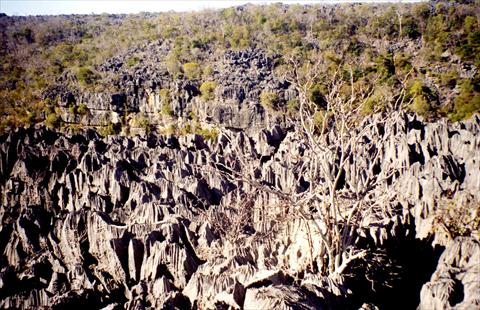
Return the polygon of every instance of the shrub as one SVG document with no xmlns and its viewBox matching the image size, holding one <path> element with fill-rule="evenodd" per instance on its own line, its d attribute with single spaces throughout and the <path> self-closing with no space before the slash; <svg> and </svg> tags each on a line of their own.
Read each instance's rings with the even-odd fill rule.
<svg viewBox="0 0 480 310">
<path fill-rule="evenodd" d="M 185 135 L 190 134 L 194 132 L 193 127 L 190 123 L 187 123 L 185 126 L 180 129 L 180 133 L 181 135 Z M 198 130 L 198 128 L 195 129 Z"/>
<path fill-rule="evenodd" d="M 329 124 L 333 116 L 333 112 L 327 112 L 326 110 L 322 109 L 317 111 L 316 111 L 313 116 L 313 123 L 315 132 L 318 133 L 325 132 L 325 131 Z"/>
<path fill-rule="evenodd" d="M 260 101 L 263 107 L 267 110 L 273 111 L 273 110 L 277 109 L 280 103 L 280 99 L 277 93 L 269 92 L 265 92 L 265 91 L 261 93 L 260 97 Z"/>
<path fill-rule="evenodd" d="M 426 31 L 424 32 L 424 36 L 427 42 L 436 44 L 444 48 L 448 40 L 449 31 L 448 30 L 448 23 L 445 16 L 443 14 L 439 14 L 428 19 Z"/>
<path fill-rule="evenodd" d="M 318 110 L 320 111 L 316 111 L 313 116 L 313 120 L 315 128 L 318 130 L 322 129 L 324 126 L 325 118 L 327 114 L 325 110 Z"/>
<path fill-rule="evenodd" d="M 77 108 L 77 113 L 80 115 L 86 115 L 89 111 L 88 107 L 84 104 L 80 104 Z"/>
<path fill-rule="evenodd" d="M 413 102 L 410 107 L 411 110 L 419 115 L 423 116 L 427 116 L 431 115 L 434 111 L 433 107 L 431 103 L 434 96 L 431 90 L 420 80 L 414 80 L 412 84 L 409 89 L 408 94 L 413 98 Z"/>
<path fill-rule="evenodd" d="M 168 116 L 173 116 L 173 114 L 174 114 L 170 104 L 171 102 L 170 92 L 168 89 L 162 88 L 159 92 L 159 94 L 161 102 L 161 114 Z"/>
<path fill-rule="evenodd" d="M 431 14 L 431 10 L 430 5 L 429 3 L 423 3 L 419 4 L 415 4 L 412 9 L 412 12 L 413 14 L 417 20 L 425 20 L 429 18 Z"/>
<path fill-rule="evenodd" d="M 396 70 L 398 71 L 402 71 L 405 73 L 406 73 L 412 69 L 412 66 L 410 57 L 402 54 L 398 55 L 397 55 L 394 60 Z"/>
<path fill-rule="evenodd" d="M 469 33 L 475 31 L 477 27 L 477 18 L 473 16 L 466 16 L 464 20 L 464 29 L 465 33 Z"/>
<path fill-rule="evenodd" d="M 204 67 L 203 72 L 203 76 L 204 78 L 208 78 L 212 75 L 213 71 L 213 70 L 212 66 L 208 65 Z"/>
<path fill-rule="evenodd" d="M 413 103 L 411 107 L 412 111 L 420 115 L 425 116 L 426 116 L 432 112 L 432 107 L 429 101 L 428 101 L 422 96 L 418 96 L 414 98 Z"/>
<path fill-rule="evenodd" d="M 45 120 L 45 125 L 50 128 L 53 129 L 55 129 L 59 127 L 61 123 L 61 118 L 55 113 L 49 113 Z"/>
<path fill-rule="evenodd" d="M 145 130 L 146 134 L 148 134 L 154 130 L 154 128 L 152 124 L 151 123 L 148 118 L 145 117 L 140 120 L 139 125 L 141 128 Z"/>
<path fill-rule="evenodd" d="M 152 125 L 150 121 L 144 113 L 140 113 L 135 116 L 133 120 L 133 126 L 134 126 L 144 129 L 147 134 L 148 134 L 154 130 L 154 126 Z"/>
<path fill-rule="evenodd" d="M 208 82 L 204 82 L 200 87 L 200 90 L 202 99 L 206 101 L 209 100 L 213 100 L 215 97 L 215 90 L 217 86 L 217 83 L 212 81 L 206 81 Z"/>
<path fill-rule="evenodd" d="M 215 141 L 217 138 L 219 134 L 219 132 L 217 129 L 213 128 L 201 128 L 197 130 L 197 133 L 203 136 L 205 140 L 210 140 Z"/>
<path fill-rule="evenodd" d="M 181 67 L 177 57 L 174 53 L 171 53 L 166 57 L 165 64 L 168 71 L 172 76 L 177 77 L 181 72 Z"/>
<path fill-rule="evenodd" d="M 161 90 L 160 88 L 159 95 L 162 102 L 170 102 L 170 93 L 169 89 L 162 88 Z"/>
<path fill-rule="evenodd" d="M 392 90 L 389 86 L 385 85 L 377 85 L 372 93 L 366 98 L 365 98 L 363 102 L 360 100 L 359 104 L 360 108 L 359 113 L 364 116 L 369 115 L 374 113 L 383 112 L 387 110 L 387 104 L 391 97 Z"/>
<path fill-rule="evenodd" d="M 185 75 L 188 79 L 198 79 L 201 73 L 200 65 L 199 67 L 198 63 L 192 62 L 188 62 L 190 63 L 185 63 L 183 66 L 183 71 Z"/>
<path fill-rule="evenodd" d="M 409 90 L 409 94 L 413 96 L 419 96 L 423 95 L 425 86 L 424 86 L 423 82 L 419 80 L 415 80 L 412 84 Z"/>
<path fill-rule="evenodd" d="M 475 92 L 474 86 L 471 80 L 466 80 L 461 83 L 460 87 L 460 91 L 459 95 L 455 98 L 454 103 L 454 108 L 452 112 L 449 116 L 452 121 L 458 121 L 470 118 L 474 113 L 480 112 L 480 95 Z"/>
<path fill-rule="evenodd" d="M 452 89 L 456 86 L 458 77 L 458 73 L 455 71 L 448 71 L 450 72 L 442 73 L 440 76 L 440 84 L 445 87 Z"/>
<path fill-rule="evenodd" d="M 376 65 L 376 70 L 382 77 L 384 81 L 390 77 L 391 76 L 395 74 L 395 70 L 394 61 L 391 53 L 386 55 L 380 55 L 375 59 Z"/>
<path fill-rule="evenodd" d="M 414 39 L 418 38 L 421 34 L 418 29 L 418 28 L 417 24 L 413 18 L 409 17 L 407 17 L 403 23 L 403 31 L 402 35 L 405 36 L 410 37 L 408 38 Z"/>
<path fill-rule="evenodd" d="M 21 120 L 23 124 L 28 125 L 33 125 L 36 121 L 37 117 L 35 113 L 33 112 L 27 112 L 27 113 Z"/>
<path fill-rule="evenodd" d="M 169 124 L 162 132 L 162 134 L 169 135 L 173 135 L 177 133 L 178 131 L 178 129 L 176 125 L 174 124 Z"/>
<path fill-rule="evenodd" d="M 372 97 L 368 97 L 363 106 L 361 112 L 364 115 L 368 115 L 374 113 L 374 111 L 376 104 L 376 98 Z"/>
<path fill-rule="evenodd" d="M 13 33 L 13 37 L 16 39 L 25 39 L 27 43 L 33 43 L 34 41 L 33 33 L 31 29 L 27 27 L 25 27 L 21 29 L 16 31 Z"/>
<path fill-rule="evenodd" d="M 466 196 L 469 198 L 457 199 L 456 198 L 450 199 L 446 199 L 439 202 L 435 213 L 434 222 L 442 225 L 435 225 L 435 226 L 444 230 L 448 235 L 452 239 L 459 236 L 469 236 L 473 233 L 479 234 L 480 226 L 480 205 L 473 198 Z"/>
<path fill-rule="evenodd" d="M 137 56 L 132 56 L 134 57 L 131 57 L 127 60 L 126 65 L 126 66 L 130 68 L 131 67 L 132 67 L 137 64 L 140 60 Z"/>
<path fill-rule="evenodd" d="M 161 110 L 161 114 L 162 114 L 166 116 L 173 116 L 174 114 L 174 112 L 169 103 L 162 103 Z"/>
<path fill-rule="evenodd" d="M 77 78 L 79 82 L 85 86 L 88 86 L 93 84 L 98 78 L 98 77 L 90 68 L 84 67 L 80 67 L 78 70 L 77 74 Z"/>
<path fill-rule="evenodd" d="M 110 135 L 115 135 L 121 132 L 121 125 L 120 123 L 116 123 L 108 122 L 108 123 L 100 128 L 99 133 L 101 136 L 106 137 Z"/>
<path fill-rule="evenodd" d="M 44 105 L 44 114 L 48 116 L 50 114 L 55 113 L 55 110 L 52 102 L 46 102 Z"/>
<path fill-rule="evenodd" d="M 0 123 L 0 134 L 3 134 L 6 130 L 8 128 L 12 128 L 16 126 L 16 122 L 13 116 L 11 115 L 10 115 L 5 119 L 3 119 Z"/>
<path fill-rule="evenodd" d="M 298 99 L 292 99 L 287 102 L 287 111 L 290 113 L 294 113 L 292 112 L 298 111 L 299 107 L 299 103 Z"/>
</svg>

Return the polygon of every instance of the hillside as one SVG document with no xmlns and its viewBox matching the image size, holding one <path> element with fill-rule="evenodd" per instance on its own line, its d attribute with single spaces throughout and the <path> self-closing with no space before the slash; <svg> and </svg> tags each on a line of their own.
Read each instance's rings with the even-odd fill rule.
<svg viewBox="0 0 480 310">
<path fill-rule="evenodd" d="M 359 95 L 355 97 L 355 105 L 363 104 L 362 113 L 367 114 L 395 109 L 409 110 L 430 118 L 447 117 L 454 121 L 468 118 L 480 109 L 479 84 L 479 68 L 480 38 L 477 2 L 431 2 L 422 4 L 382 5 L 287 6 L 283 5 L 259 6 L 249 5 L 217 11 L 123 15 L 31 17 L 0 17 L 1 41 L 0 90 L 2 129 L 44 122 L 53 127 L 74 127 L 78 123 L 105 127 L 107 133 L 114 123 L 117 130 L 153 125 L 161 129 L 179 126 L 177 116 L 191 124 L 192 114 L 206 114 L 203 108 L 222 115 L 229 114 L 232 118 L 209 123 L 246 127 L 233 118 L 245 110 L 257 110 L 254 123 L 265 121 L 262 114 L 293 115 L 298 108 L 297 91 L 288 76 L 297 67 L 299 74 L 306 74 L 306 66 L 322 61 L 308 91 L 310 99 L 320 107 L 331 79 L 352 80 Z M 350 93 L 348 86 L 341 90 L 341 96 L 348 97 Z M 275 104 L 270 106 L 268 97 L 275 97 Z M 210 114 L 200 119 L 208 122 Z"/>
<path fill-rule="evenodd" d="M 433 2 L 411 4 L 285 5 L 250 5 L 191 13 L 145 13 L 133 15 L 0 16 L 1 43 L 0 48 L 0 309 L 60 309 L 84 307 L 99 309 L 472 309 L 480 308 L 480 83 L 480 5 L 479 1 Z"/>
</svg>

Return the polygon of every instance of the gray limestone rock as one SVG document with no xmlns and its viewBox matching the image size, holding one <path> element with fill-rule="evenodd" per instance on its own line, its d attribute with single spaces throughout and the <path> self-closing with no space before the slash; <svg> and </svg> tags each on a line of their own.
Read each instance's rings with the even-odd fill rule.
<svg viewBox="0 0 480 310">
<path fill-rule="evenodd" d="M 423 285 L 421 292 L 421 298 L 418 310 L 429 309 L 476 309 L 480 307 L 480 242 L 473 238 L 459 237 L 449 243 L 441 256 L 437 267 L 429 282 Z"/>
<path fill-rule="evenodd" d="M 158 135 L 103 138 L 91 130 L 73 135 L 55 133 L 44 128 L 19 129 L 0 138 L 0 308 L 18 308 L 77 305 L 83 302 L 95 308 L 198 308 L 271 309 L 277 307 L 308 309 L 344 308 L 352 301 L 356 308 L 375 308 L 376 303 L 357 295 L 365 288 L 348 284 L 350 278 L 333 279 L 320 273 L 326 253 L 320 237 L 322 226 L 315 226 L 315 216 L 307 221 L 299 216 L 299 212 L 316 211 L 275 204 L 280 200 L 273 192 L 278 189 L 288 196 L 299 195 L 312 186 L 325 186 L 320 180 L 313 180 L 301 170 L 312 162 L 304 137 L 296 130 L 274 125 L 252 133 L 222 127 L 217 140 L 207 141 L 197 134 L 178 137 Z M 441 308 L 468 309 L 479 305 L 480 293 L 474 277 L 478 275 L 479 245 L 476 235 L 451 240 L 441 237 L 437 223 L 443 202 L 455 200 L 478 204 L 480 189 L 480 118 L 475 116 L 467 122 L 452 124 L 443 121 L 428 123 L 405 113 L 395 113 L 362 134 L 361 140 L 345 165 L 341 182 L 343 187 L 361 193 L 365 187 L 372 202 L 390 192 L 389 200 L 382 202 L 382 212 L 372 212 L 377 206 L 365 209 L 358 230 L 359 247 L 362 241 L 372 252 L 413 235 L 447 246 L 435 272 L 422 288 L 420 309 Z M 225 63 L 236 63 L 259 79 L 271 62 L 257 51 L 228 54 Z M 374 159 L 374 153 L 379 155 L 374 165 L 376 184 L 367 178 L 367 168 Z M 353 276 L 362 277 L 363 268 L 360 264 L 349 270 Z M 117 61 L 107 70 L 123 70 Z M 364 123 L 377 121 L 382 116 L 371 116 Z M 238 99 L 242 96 L 240 90 L 228 94 Z M 335 150 L 335 135 L 330 133 L 331 147 Z M 249 177 L 251 182 L 244 182 L 240 176 Z M 266 190 L 255 190 L 258 183 Z M 126 80 L 135 84 L 142 81 Z"/>
</svg>

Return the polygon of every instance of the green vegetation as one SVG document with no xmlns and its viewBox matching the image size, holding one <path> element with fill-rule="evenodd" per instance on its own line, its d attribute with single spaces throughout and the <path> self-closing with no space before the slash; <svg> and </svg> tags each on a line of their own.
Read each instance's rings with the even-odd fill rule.
<svg viewBox="0 0 480 310">
<path fill-rule="evenodd" d="M 437 207 L 436 214 L 434 221 L 436 229 L 444 231 L 451 240 L 459 236 L 463 236 L 476 235 L 476 237 L 480 237 L 480 205 L 473 200 L 461 201 L 454 199 L 447 199 L 441 201 Z"/>
<path fill-rule="evenodd" d="M 206 101 L 213 100 L 215 97 L 215 88 L 217 87 L 217 83 L 212 81 L 206 81 L 208 82 L 204 82 L 200 87 L 201 96 L 204 101 Z"/>
<path fill-rule="evenodd" d="M 161 101 L 161 114 L 165 115 L 166 116 L 172 116 L 175 114 L 174 113 L 171 107 L 171 98 L 170 91 L 167 89 L 161 89 L 159 93 L 159 94 Z"/>
<path fill-rule="evenodd" d="M 220 132 L 217 128 L 211 127 L 203 127 L 193 116 L 192 121 L 183 125 L 179 125 L 175 123 L 170 123 L 167 127 L 160 131 L 160 133 L 168 135 L 182 135 L 195 134 L 203 136 L 204 139 L 213 141 L 216 140 Z"/>
<path fill-rule="evenodd" d="M 287 102 L 287 111 L 290 115 L 294 115 L 298 110 L 300 107 L 300 105 L 298 99 L 292 99 Z"/>
<path fill-rule="evenodd" d="M 325 99 L 323 95 L 323 91 L 321 85 L 316 85 L 310 89 L 309 92 L 309 100 L 319 107 L 326 108 L 326 103 Z"/>
<path fill-rule="evenodd" d="M 326 120 L 327 112 L 324 110 L 320 110 L 316 112 L 315 112 L 313 116 L 313 120 L 315 128 L 316 131 L 320 131 L 324 129 L 326 124 Z"/>
<path fill-rule="evenodd" d="M 201 74 L 201 70 L 199 64 L 194 62 L 191 62 L 183 64 L 183 71 L 185 76 L 189 79 L 197 79 L 199 78 Z"/>
<path fill-rule="evenodd" d="M 92 70 L 92 69 L 86 67 L 82 67 L 78 69 L 77 75 L 76 75 L 79 82 L 84 86 L 90 86 L 94 84 L 98 78 L 98 77 Z"/>
<path fill-rule="evenodd" d="M 219 132 L 217 129 L 213 128 L 200 128 L 196 130 L 196 133 L 203 136 L 205 140 L 210 140 L 215 141 L 217 138 L 219 134 Z"/>
<path fill-rule="evenodd" d="M 88 107 L 84 104 L 76 105 L 73 104 L 69 106 L 69 113 L 73 115 L 78 115 L 82 116 L 87 114 L 89 111 Z"/>
<path fill-rule="evenodd" d="M 434 110 L 432 103 L 434 96 L 433 92 L 420 80 L 414 80 L 409 90 L 409 95 L 412 96 L 413 102 L 411 106 L 411 110 L 420 115 L 425 116 L 431 116 Z"/>
<path fill-rule="evenodd" d="M 139 63 L 140 59 L 136 56 L 135 56 L 128 58 L 128 60 L 126 62 L 126 66 L 128 67 L 132 67 Z"/>
<path fill-rule="evenodd" d="M 260 101 L 262 105 L 266 110 L 273 111 L 277 110 L 280 104 L 280 99 L 277 93 L 269 92 L 265 91 L 260 94 Z"/>
<path fill-rule="evenodd" d="M 475 91 L 473 83 L 469 80 L 465 80 L 460 86 L 460 91 L 459 95 L 455 98 L 453 107 L 452 112 L 448 115 L 452 121 L 456 121 L 468 118 L 476 112 L 480 111 L 480 94 L 477 88 L 477 91 Z"/>
<path fill-rule="evenodd" d="M 45 104 L 45 94 L 60 83 L 68 89 L 82 91 L 121 91 L 111 82 L 119 78 L 99 68 L 111 57 L 123 57 L 121 70 L 133 70 L 140 66 L 142 54 L 129 53 L 132 48 L 145 47 L 154 41 L 163 42 L 168 49 L 158 55 L 159 65 L 168 71 L 171 80 L 185 78 L 197 83 L 200 79 L 206 81 L 199 88 L 204 101 L 214 100 L 217 83 L 212 82 L 218 59 L 225 51 L 258 48 L 271 55 L 281 55 L 276 64 L 275 72 L 293 72 L 291 59 L 295 58 L 299 72 L 306 71 L 317 58 L 322 58 L 321 71 L 311 86 L 308 99 L 320 109 L 325 107 L 326 79 L 333 76 L 348 84 L 352 78 L 356 90 L 369 93 L 371 98 L 357 98 L 356 106 L 365 103 L 361 110 L 364 115 L 384 110 L 399 98 L 390 95 L 406 85 L 411 86 L 417 81 L 422 81 L 421 93 L 409 88 L 401 105 L 430 119 L 447 115 L 452 121 L 463 120 L 480 111 L 479 105 L 480 57 L 480 28 L 478 16 L 478 1 L 436 1 L 410 4 L 365 4 L 326 6 L 316 5 L 307 6 L 278 4 L 261 6 L 252 5 L 215 11 L 184 13 L 139 14 L 112 16 L 107 14 L 99 15 L 40 17 L 1 17 L 5 42 L 0 53 L 0 131 L 19 126 L 47 121 L 52 112 L 44 113 L 42 104 L 56 107 L 57 98 Z M 293 117 L 299 106 L 293 101 L 284 104 L 275 94 L 266 92 L 259 98 L 266 109 L 287 112 Z M 162 114 L 171 115 L 171 102 L 164 101 L 161 108 Z M 69 111 L 82 115 L 89 111 L 80 105 Z M 343 87 L 340 94 L 348 97 L 349 87 Z M 449 98 L 442 103 L 439 98 Z"/>
<path fill-rule="evenodd" d="M 174 78 L 178 77 L 181 73 L 182 72 L 182 68 L 178 59 L 176 55 L 172 53 L 171 53 L 166 57 L 165 64 L 166 62 L 166 67 L 168 71 Z"/>
<path fill-rule="evenodd" d="M 145 130 L 145 133 L 148 134 L 153 131 L 154 131 L 154 127 L 147 118 L 143 118 L 140 122 L 139 124 L 142 129 Z"/>
<path fill-rule="evenodd" d="M 155 126 L 153 125 L 149 119 L 144 113 L 141 113 L 136 115 L 133 121 L 133 126 L 136 127 L 140 128 L 144 130 L 147 135 L 155 130 Z"/>
<path fill-rule="evenodd" d="M 51 129 L 58 129 L 61 124 L 61 118 L 55 113 L 49 113 L 45 120 L 45 125 Z"/>
<path fill-rule="evenodd" d="M 121 132 L 121 124 L 119 123 L 112 123 L 111 121 L 107 121 L 105 125 L 101 126 L 101 127 L 98 132 L 99 132 L 101 136 L 106 137 L 110 135 L 115 135 Z"/>
<path fill-rule="evenodd" d="M 85 104 L 81 104 L 77 107 L 77 111 L 76 112 L 80 115 L 84 115 L 88 114 L 89 110 L 87 106 Z"/>
</svg>

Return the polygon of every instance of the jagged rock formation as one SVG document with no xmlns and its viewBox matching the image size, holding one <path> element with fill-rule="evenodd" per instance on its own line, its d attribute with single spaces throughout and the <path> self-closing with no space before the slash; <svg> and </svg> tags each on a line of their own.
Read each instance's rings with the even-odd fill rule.
<svg viewBox="0 0 480 310">
<path fill-rule="evenodd" d="M 88 305 L 98 308 L 199 308 L 265 309 L 282 308 L 321 309 L 372 307 L 376 301 L 361 295 L 361 288 L 349 286 L 348 275 L 328 276 L 320 274 L 311 268 L 311 256 L 320 257 L 320 238 L 314 235 L 310 244 L 302 220 L 274 207 L 278 198 L 267 188 L 281 188 L 284 192 L 301 193 L 310 184 L 306 175 L 300 185 L 295 183 L 297 168 L 305 153 L 304 144 L 296 131 L 276 126 L 253 135 L 223 129 L 216 141 L 205 141 L 200 135 L 172 136 L 151 135 L 130 137 L 114 136 L 102 138 L 93 130 L 69 136 L 40 128 L 21 129 L 0 137 L 1 224 L 0 235 L 0 308 L 28 308 Z M 385 214 L 371 213 L 357 232 L 362 235 L 359 246 L 372 250 L 384 248 L 390 242 L 407 238 L 415 226 L 417 238 L 430 238 L 447 247 L 431 280 L 415 296 L 401 296 L 419 303 L 422 309 L 453 307 L 467 309 L 480 306 L 478 286 L 478 236 L 465 237 L 446 242 L 443 231 L 436 229 L 439 202 L 450 196 L 478 207 L 480 182 L 480 120 L 477 115 L 465 123 L 449 124 L 443 121 L 428 124 L 410 115 L 395 113 L 364 134 L 364 147 L 345 168 L 344 184 L 357 184 L 373 146 L 381 150 L 377 174 L 381 175 L 394 166 L 396 173 L 369 190 L 373 196 L 391 192 Z M 246 174 L 253 171 L 257 181 L 267 189 L 263 191 L 242 180 L 229 177 L 234 170 Z M 360 277 L 364 269 L 352 266 L 351 273 Z M 414 255 L 418 249 L 411 248 L 409 255 Z M 459 298 L 459 290 L 464 291 L 464 298 Z M 374 116 L 365 123 L 376 121 Z"/>
<path fill-rule="evenodd" d="M 131 48 L 124 54 L 115 56 L 99 66 L 98 70 L 111 76 L 112 84 L 110 88 L 102 91 L 87 91 L 83 89 L 70 89 L 64 86 L 65 82 L 72 78 L 67 71 L 58 81 L 59 84 L 46 90 L 43 97 L 58 101 L 62 110 L 62 118 L 65 122 L 93 126 L 103 125 L 110 121 L 117 123 L 128 114 L 126 122 L 135 130 L 136 125 L 133 119 L 140 115 L 156 126 L 166 126 L 170 123 L 168 115 L 162 114 L 162 99 L 159 91 L 164 89 L 169 91 L 169 105 L 174 117 L 186 118 L 193 113 L 202 120 L 211 123 L 244 130 L 261 129 L 286 122 L 282 116 L 268 113 L 260 103 L 260 95 L 263 90 L 275 92 L 285 101 L 296 97 L 296 92 L 289 83 L 274 76 L 273 71 L 275 62 L 279 55 L 268 55 L 265 51 L 258 49 L 235 51 L 228 50 L 219 55 L 207 55 L 215 65 L 210 80 L 217 81 L 214 100 L 207 103 L 200 99 L 200 80 L 181 77 L 172 80 L 164 63 L 173 42 L 167 41 L 154 41 L 142 47 Z M 89 111 L 87 115 L 74 115 L 69 110 L 70 106 L 84 103 Z M 132 54 L 137 55 L 142 62 L 130 68 L 123 63 Z"/>
<path fill-rule="evenodd" d="M 480 245 L 478 241 L 472 238 L 458 238 L 449 243 L 441 257 L 437 268 L 430 281 L 423 286 L 421 292 L 421 302 L 418 309 L 472 309 L 477 307 L 480 303 L 480 284 L 478 278 L 480 271 Z"/>
</svg>

